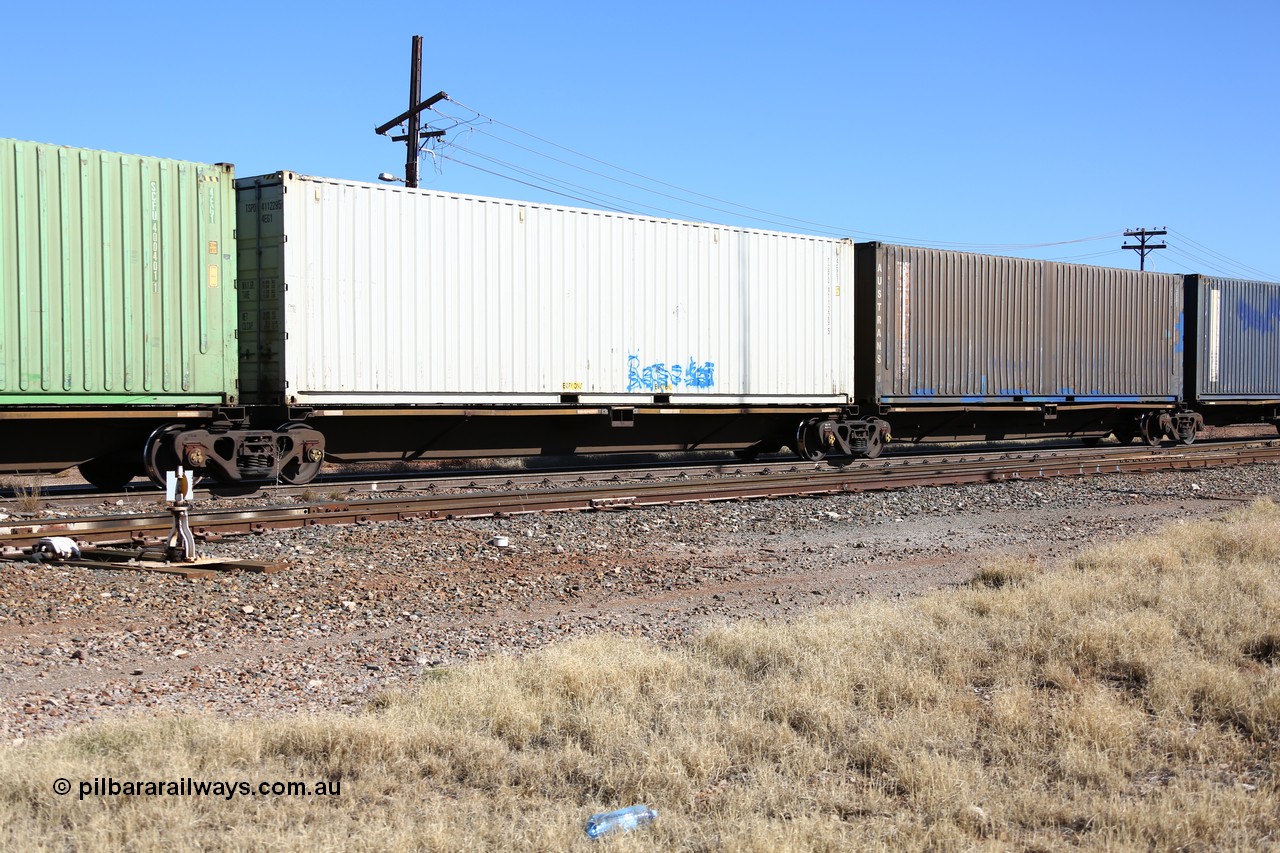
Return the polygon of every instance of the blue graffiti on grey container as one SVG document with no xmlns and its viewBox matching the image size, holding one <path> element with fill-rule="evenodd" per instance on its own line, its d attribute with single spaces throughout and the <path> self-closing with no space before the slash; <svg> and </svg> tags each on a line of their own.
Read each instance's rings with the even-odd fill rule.
<svg viewBox="0 0 1280 853">
<path fill-rule="evenodd" d="M 1271 296 L 1267 301 L 1265 308 L 1259 309 L 1250 304 L 1245 299 L 1240 299 L 1237 306 L 1237 315 L 1246 331 L 1252 329 L 1262 332 L 1268 332 L 1273 323 L 1280 321 L 1280 296 Z"/>
<path fill-rule="evenodd" d="M 652 391 L 666 391 L 681 387 L 690 388 L 711 388 L 714 384 L 715 363 L 707 361 L 699 365 L 691 356 L 686 366 L 679 363 L 668 364 L 660 362 L 641 367 L 639 355 L 631 354 L 628 358 L 628 392 L 645 390 Z"/>
</svg>

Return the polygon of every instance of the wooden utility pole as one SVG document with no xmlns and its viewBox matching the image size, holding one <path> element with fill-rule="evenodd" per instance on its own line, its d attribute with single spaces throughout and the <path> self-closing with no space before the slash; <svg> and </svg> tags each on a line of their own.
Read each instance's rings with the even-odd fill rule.
<svg viewBox="0 0 1280 853">
<path fill-rule="evenodd" d="M 405 182 L 407 187 L 416 188 L 418 183 L 420 133 L 420 122 L 415 114 L 408 122 L 407 155 L 405 170 Z M 412 41 L 410 87 L 408 102 L 410 113 L 421 100 L 422 37 L 414 34 Z"/>
<path fill-rule="evenodd" d="M 1148 244 L 1148 240 L 1153 237 L 1167 235 L 1168 231 L 1163 229 L 1157 230 L 1138 229 L 1124 231 L 1124 237 L 1137 237 L 1139 241 L 1137 245 L 1125 244 L 1121 248 L 1138 251 L 1140 259 L 1140 271 L 1145 271 L 1145 256 L 1152 251 L 1167 248 L 1167 244 L 1163 242 L 1159 244 Z"/>
<path fill-rule="evenodd" d="M 404 183 L 406 187 L 415 188 L 419 186 L 419 164 L 420 150 L 423 140 L 442 137 L 446 131 L 426 131 L 421 126 L 421 113 L 440 101 L 448 99 L 448 94 L 442 91 L 420 102 L 422 62 L 422 37 L 416 34 L 412 39 L 409 109 L 374 130 L 379 135 L 384 135 L 393 127 L 407 121 L 407 131 L 405 135 L 391 137 L 392 141 L 405 141 L 407 148 Z M 387 175 L 386 180 L 393 179 Z"/>
</svg>

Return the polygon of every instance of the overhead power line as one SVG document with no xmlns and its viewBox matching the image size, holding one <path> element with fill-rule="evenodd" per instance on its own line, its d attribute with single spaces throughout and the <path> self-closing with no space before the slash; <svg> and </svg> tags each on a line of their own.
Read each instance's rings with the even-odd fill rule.
<svg viewBox="0 0 1280 853">
<path fill-rule="evenodd" d="M 681 193 L 684 197 L 663 192 L 589 168 L 518 143 L 479 127 L 472 129 L 497 141 L 595 176 L 686 204 L 785 229 L 798 229 L 838 237 L 857 235 L 892 241 L 958 249 L 1023 249 L 1040 248 L 1109 239 L 1119 235 L 1119 231 L 1068 240 L 1033 243 L 973 243 L 935 240 L 882 233 L 812 221 L 764 210 L 685 188 L 617 165 L 529 132 L 489 116 L 451 97 L 451 103 L 474 114 L 488 123 L 508 129 L 538 142 L 616 171 Z M 692 200 L 689 196 L 737 209 L 730 210 Z M 438 114 L 453 121 L 463 121 L 436 108 Z M 676 213 L 679 218 L 702 219 Z M 648 205 L 648 209 L 661 209 Z"/>
<path fill-rule="evenodd" d="M 502 165 L 513 170 L 551 182 L 574 188 L 583 192 L 631 205 L 641 207 L 650 212 L 668 215 L 675 217 L 681 217 L 678 212 L 661 208 L 643 205 L 637 202 L 567 181 L 560 180 L 552 177 L 482 153 L 455 143 L 453 147 L 474 156 L 495 164 Z M 621 212 L 629 212 L 625 209 L 612 207 L 609 208 Z"/>
<path fill-rule="evenodd" d="M 1056 256 L 1044 260 L 1065 261 L 1079 261 L 1104 257 L 1115 255 L 1121 255 L 1122 251 L 1116 248 L 1096 252 L 1064 256 Z"/>
<path fill-rule="evenodd" d="M 1171 233 L 1186 242 L 1191 244 L 1211 256 L 1218 258 L 1221 263 L 1241 271 L 1231 274 L 1238 277 L 1252 278 L 1256 276 L 1263 280 L 1275 281 L 1280 280 L 1278 276 L 1241 263 L 1198 242 L 1176 230 L 1171 229 Z"/>
<path fill-rule="evenodd" d="M 1169 251 L 1190 261 L 1192 271 L 1216 274 L 1226 278 L 1236 278 L 1255 279 L 1267 281 L 1276 281 L 1277 277 L 1264 273 L 1256 275 L 1243 274 L 1236 269 L 1232 269 L 1221 262 L 1194 252 L 1171 245 Z"/>
<path fill-rule="evenodd" d="M 444 160 L 569 201 L 618 213 L 703 221 L 707 210 L 767 228 L 801 231 L 837 238 L 855 236 L 957 250 L 1025 250 L 1084 244 L 1122 236 L 1138 238 L 1139 243 L 1118 248 L 1049 258 L 1064 261 L 1085 261 L 1121 254 L 1125 250 L 1139 251 L 1141 268 L 1146 269 L 1147 258 L 1153 251 L 1167 248 L 1202 269 L 1226 276 L 1274 280 L 1278 277 L 1236 261 L 1176 231 L 1142 229 L 1126 231 L 1118 230 L 1074 239 L 1033 243 L 978 243 L 946 241 L 886 234 L 813 221 L 765 210 L 679 186 L 609 162 L 500 121 L 441 93 L 442 97 L 423 107 L 446 121 L 428 124 L 433 155 Z M 458 127 L 556 164 L 664 200 L 669 204 L 644 201 L 555 176 L 440 137 Z M 484 127 L 501 128 L 603 168 L 596 168 L 547 152 Z M 1202 255 L 1166 244 L 1150 244 L 1150 238 L 1171 233 L 1201 251 Z M 441 99 L 473 116 L 459 116 L 436 105 Z M 607 169 L 636 180 L 607 173 Z M 688 207 L 696 208 L 700 213 L 690 213 Z"/>
<path fill-rule="evenodd" d="M 584 204 L 593 205 L 618 213 L 627 213 L 627 211 L 603 204 L 597 200 L 574 195 L 542 185 L 518 179 L 459 159 L 439 152 L 437 156 L 482 172 L 529 187 L 551 193 L 558 196 L 580 202 Z"/>
</svg>

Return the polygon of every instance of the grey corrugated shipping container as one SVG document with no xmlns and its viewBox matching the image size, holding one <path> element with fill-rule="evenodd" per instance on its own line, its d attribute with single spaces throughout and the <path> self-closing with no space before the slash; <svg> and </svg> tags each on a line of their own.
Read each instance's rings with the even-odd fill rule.
<svg viewBox="0 0 1280 853">
<path fill-rule="evenodd" d="M 1197 275 L 1188 277 L 1188 299 L 1194 301 L 1192 333 L 1195 347 L 1196 369 L 1192 394 L 1196 400 L 1204 402 L 1244 400 L 1255 401 L 1274 401 L 1280 398 L 1280 283 L 1243 280 Z"/>
<path fill-rule="evenodd" d="M 857 246 L 861 343 L 858 397 L 865 402 L 997 404 L 1010 402 L 1076 404 L 1107 402 L 1171 402 L 1181 398 L 1183 373 L 1183 284 L 1180 276 L 866 242 Z"/>
<path fill-rule="evenodd" d="M 286 172 L 238 180 L 242 386 L 248 399 L 317 406 L 612 403 L 724 404 L 847 403 L 853 384 L 853 242 L 310 177 Z"/>
<path fill-rule="evenodd" d="M 9 405 L 119 405 L 233 403 L 236 393 L 236 369 L 232 167 L 0 139 L 0 378 L 0 402 Z"/>
</svg>

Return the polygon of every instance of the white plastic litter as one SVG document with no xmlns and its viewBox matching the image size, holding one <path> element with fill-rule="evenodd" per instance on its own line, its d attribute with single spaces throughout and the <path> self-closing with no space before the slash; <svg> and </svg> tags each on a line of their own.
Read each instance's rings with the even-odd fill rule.
<svg viewBox="0 0 1280 853">
<path fill-rule="evenodd" d="M 46 537 L 39 540 L 32 550 L 37 553 L 52 554 L 63 559 L 77 558 L 81 556 L 80 550 L 74 540 L 68 537 Z"/>
</svg>

